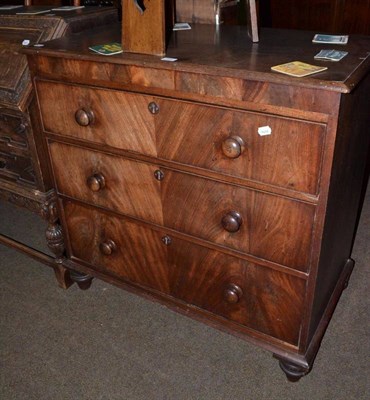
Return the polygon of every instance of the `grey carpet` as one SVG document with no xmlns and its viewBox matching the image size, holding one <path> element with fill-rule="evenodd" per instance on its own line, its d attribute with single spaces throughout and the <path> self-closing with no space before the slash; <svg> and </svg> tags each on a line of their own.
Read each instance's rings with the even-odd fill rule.
<svg viewBox="0 0 370 400">
<path fill-rule="evenodd" d="M 349 286 L 342 296 L 322 344 L 312 372 L 298 383 L 288 383 L 271 354 L 246 342 L 175 313 L 160 305 L 152 303 L 95 279 L 90 290 L 84 292 L 74 286 L 66 291 L 58 288 L 51 269 L 13 250 L 0 245 L 0 399 L 39 400 L 124 400 L 222 400 L 274 399 L 319 400 L 370 399 L 369 332 L 370 195 L 368 190 L 353 253 L 356 264 Z M 0 217 L 1 231 L 42 248 L 44 224 L 36 216 L 0 202 Z"/>
</svg>

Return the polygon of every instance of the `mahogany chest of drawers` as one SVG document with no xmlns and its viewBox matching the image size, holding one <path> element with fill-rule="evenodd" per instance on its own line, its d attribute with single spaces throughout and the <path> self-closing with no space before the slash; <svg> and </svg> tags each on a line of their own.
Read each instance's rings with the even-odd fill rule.
<svg viewBox="0 0 370 400">
<path fill-rule="evenodd" d="M 47 149 L 57 200 L 54 204 L 48 238 L 58 257 L 58 262 L 67 268 L 81 286 L 87 285 L 91 277 L 98 277 L 163 303 L 176 310 L 251 341 L 273 352 L 289 379 L 297 380 L 310 370 L 324 332 L 353 267 L 350 256 L 360 204 L 367 149 L 369 144 L 370 38 L 352 37 L 348 46 L 349 56 L 341 63 L 332 63 L 326 72 L 302 80 L 270 72 L 270 66 L 294 59 L 310 62 L 318 51 L 309 32 L 262 30 L 259 45 L 248 43 L 246 30 L 239 27 L 194 26 L 191 31 L 176 33 L 168 49 L 168 56 L 178 58 L 177 63 L 164 62 L 159 57 L 131 54 L 104 57 L 89 53 L 88 45 L 120 40 L 119 29 L 78 35 L 71 41 L 63 39 L 50 42 L 42 49 L 27 49 L 39 109 L 40 139 Z"/>
</svg>

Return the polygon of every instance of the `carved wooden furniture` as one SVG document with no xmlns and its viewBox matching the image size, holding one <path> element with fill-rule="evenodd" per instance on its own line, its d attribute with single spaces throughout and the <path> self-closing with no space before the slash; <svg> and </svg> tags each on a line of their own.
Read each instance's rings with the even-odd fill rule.
<svg viewBox="0 0 370 400">
<path fill-rule="evenodd" d="M 53 203 L 53 192 L 46 160 L 45 150 L 39 136 L 35 134 L 39 128 L 35 117 L 34 96 L 30 79 L 26 56 L 21 54 L 22 42 L 26 39 L 30 41 L 30 46 L 55 38 L 72 34 L 94 27 L 111 24 L 117 22 L 117 10 L 111 9 L 92 8 L 66 12 L 51 16 L 43 14 L 39 15 L 16 15 L 20 8 L 10 11 L 4 11 L 0 16 L 0 198 L 26 208 L 49 220 L 53 220 L 52 213 L 50 208 Z M 54 267 L 60 285 L 64 287 L 69 286 L 69 279 L 64 268 L 57 264 L 47 255 L 5 236 L 0 233 L 0 242 L 20 250 L 45 263 Z"/>
<path fill-rule="evenodd" d="M 32 102 L 33 96 L 26 57 L 19 53 L 23 40 L 28 39 L 32 45 L 52 39 L 78 32 L 92 27 L 111 23 L 117 20 L 116 9 L 99 9 L 95 8 L 67 12 L 52 16 L 43 16 L 16 15 L 17 9 L 0 14 L 0 197 L 26 207 L 33 211 L 40 212 L 50 186 L 42 148 L 33 132 L 32 119 Z"/>
<path fill-rule="evenodd" d="M 370 38 L 352 36 L 346 49 L 350 54 L 339 63 L 329 63 L 327 71 L 307 78 L 294 78 L 271 72 L 271 66 L 296 59 L 309 63 L 321 47 L 312 43 L 312 32 L 262 30 L 258 46 L 248 39 L 247 28 L 193 24 L 192 31 L 175 32 L 166 55 L 179 59 L 174 63 L 161 61 L 160 57 L 127 53 L 105 58 L 88 51 L 88 45 L 120 40 L 121 30 L 97 31 L 68 40 L 49 41 L 43 49 L 26 49 L 36 91 L 44 142 L 48 150 L 65 248 L 60 260 L 86 286 L 90 277 L 97 277 L 163 303 L 177 311 L 248 340 L 273 352 L 289 379 L 294 381 L 310 371 L 325 330 L 354 265 L 351 253 L 359 207 L 364 167 L 369 140 Z M 50 226 L 58 229 L 56 218 Z"/>
</svg>

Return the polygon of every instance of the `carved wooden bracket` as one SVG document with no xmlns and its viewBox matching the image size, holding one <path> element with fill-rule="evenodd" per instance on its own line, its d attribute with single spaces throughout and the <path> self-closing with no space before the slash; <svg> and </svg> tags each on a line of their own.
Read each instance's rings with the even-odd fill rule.
<svg viewBox="0 0 370 400">
<path fill-rule="evenodd" d="M 55 254 L 56 258 L 56 262 L 61 264 L 63 261 L 65 249 L 62 229 L 59 223 L 59 219 L 55 194 L 51 198 L 46 201 L 42 207 L 42 215 L 44 219 L 48 222 L 48 225 L 45 234 L 48 246 L 53 253 Z"/>
</svg>

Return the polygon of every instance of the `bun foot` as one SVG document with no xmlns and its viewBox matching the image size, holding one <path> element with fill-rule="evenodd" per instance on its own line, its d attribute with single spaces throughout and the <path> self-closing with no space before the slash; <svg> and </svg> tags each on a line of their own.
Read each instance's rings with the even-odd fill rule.
<svg viewBox="0 0 370 400">
<path fill-rule="evenodd" d="M 70 272 L 70 277 L 73 281 L 77 283 L 77 284 L 81 290 L 86 290 L 90 288 L 93 278 L 92 276 L 85 274 L 72 270 Z"/>
<path fill-rule="evenodd" d="M 303 367 L 288 361 L 279 360 L 279 365 L 280 367 L 286 375 L 287 378 L 289 382 L 296 382 L 298 381 L 310 371 L 308 370 Z"/>
</svg>

